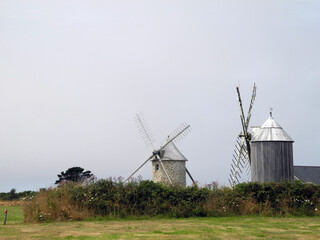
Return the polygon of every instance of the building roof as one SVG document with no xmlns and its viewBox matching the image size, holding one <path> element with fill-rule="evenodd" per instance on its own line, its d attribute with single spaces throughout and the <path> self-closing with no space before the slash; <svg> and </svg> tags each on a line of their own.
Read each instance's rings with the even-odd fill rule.
<svg viewBox="0 0 320 240">
<path fill-rule="evenodd" d="M 161 156 L 162 154 L 161 160 L 165 161 L 168 160 L 185 161 L 187 161 L 186 157 L 179 151 L 173 142 L 171 142 L 161 150 Z M 155 160 L 157 159 L 152 159 Z"/>
<path fill-rule="evenodd" d="M 276 121 L 270 116 L 266 121 L 260 128 L 254 127 L 251 142 L 270 141 L 281 141 L 294 142 L 292 138 L 288 135 Z"/>
<path fill-rule="evenodd" d="M 316 184 L 320 184 L 320 167 L 318 166 L 294 166 L 294 175 L 296 179 L 301 180 L 304 182 L 308 182 Z"/>
</svg>

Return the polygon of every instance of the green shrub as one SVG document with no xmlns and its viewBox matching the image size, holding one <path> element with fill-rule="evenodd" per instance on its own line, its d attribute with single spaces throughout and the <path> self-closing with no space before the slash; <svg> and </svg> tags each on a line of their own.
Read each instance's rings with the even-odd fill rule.
<svg viewBox="0 0 320 240">
<path fill-rule="evenodd" d="M 150 181 L 137 181 L 125 183 L 119 180 L 106 179 L 85 185 L 68 184 L 57 188 L 40 191 L 36 196 L 28 201 L 25 207 L 25 221 L 46 220 L 58 220 L 83 219 L 89 216 L 104 216 L 117 217 L 140 216 L 156 216 L 160 215 L 172 217 L 191 217 L 245 215 L 318 215 L 318 207 L 320 210 L 320 186 L 311 184 L 305 184 L 299 181 L 276 183 L 240 183 L 233 189 L 225 187 L 220 188 L 209 185 L 204 187 L 192 186 L 188 187 L 170 186 Z M 45 220 L 42 214 L 46 212 Z"/>
</svg>

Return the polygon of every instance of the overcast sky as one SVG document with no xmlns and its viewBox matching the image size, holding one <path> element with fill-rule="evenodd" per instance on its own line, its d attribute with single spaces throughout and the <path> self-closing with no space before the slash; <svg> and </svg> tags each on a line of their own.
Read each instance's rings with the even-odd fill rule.
<svg viewBox="0 0 320 240">
<path fill-rule="evenodd" d="M 320 1 L 276 0 L 247 1 L 243 0 L 177 1 L 120 1 L 91 1 L 0 0 L 0 193 L 15 188 L 19 191 L 32 190 L 52 186 L 60 172 L 76 165 L 92 171 L 98 178 L 129 176 L 150 154 L 152 149 L 145 147 L 134 123 L 135 113 L 143 112 L 155 137 L 160 142 L 183 121 L 192 125 L 192 132 L 178 143 L 177 147 L 188 159 L 187 166 L 194 178 L 201 184 L 217 181 L 221 185 L 228 185 L 228 176 L 236 137 L 241 130 L 236 88 L 239 83 L 246 113 L 250 99 L 253 83 L 257 83 L 257 96 L 252 112 L 251 125 L 262 125 L 269 115 L 269 108 L 273 107 L 274 118 L 294 140 L 294 165 L 320 165 L 320 103 L 319 99 L 320 81 Z M 151 180 L 151 162 L 137 174 Z"/>
</svg>

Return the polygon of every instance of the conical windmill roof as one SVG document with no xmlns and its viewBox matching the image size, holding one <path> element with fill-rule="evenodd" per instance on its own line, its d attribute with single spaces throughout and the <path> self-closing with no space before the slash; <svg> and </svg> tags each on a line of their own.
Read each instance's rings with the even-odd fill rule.
<svg viewBox="0 0 320 240">
<path fill-rule="evenodd" d="M 270 116 L 263 125 L 259 128 L 254 130 L 251 142 L 270 141 L 281 141 L 294 142 L 292 138 L 288 135 L 276 121 Z"/>
<path fill-rule="evenodd" d="M 187 161 L 186 157 L 179 151 L 173 142 L 170 143 L 161 150 L 164 150 L 163 156 L 162 156 L 161 160 L 170 160 L 183 161 Z"/>
</svg>

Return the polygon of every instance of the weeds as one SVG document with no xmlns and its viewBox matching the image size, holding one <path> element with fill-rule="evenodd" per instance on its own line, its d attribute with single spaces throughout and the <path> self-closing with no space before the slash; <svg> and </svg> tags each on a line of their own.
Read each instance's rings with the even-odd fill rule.
<svg viewBox="0 0 320 240">
<path fill-rule="evenodd" d="M 85 206 L 79 207 L 79 205 L 76 201 L 72 201 L 72 190 L 77 186 L 73 185 L 67 185 L 60 188 L 50 188 L 46 190 L 42 190 L 33 197 L 32 196 L 25 200 L 25 204 L 23 205 L 23 209 L 26 222 L 51 221 L 50 220 L 64 221 L 69 220 L 82 220 L 93 216 L 92 212 Z"/>
</svg>

